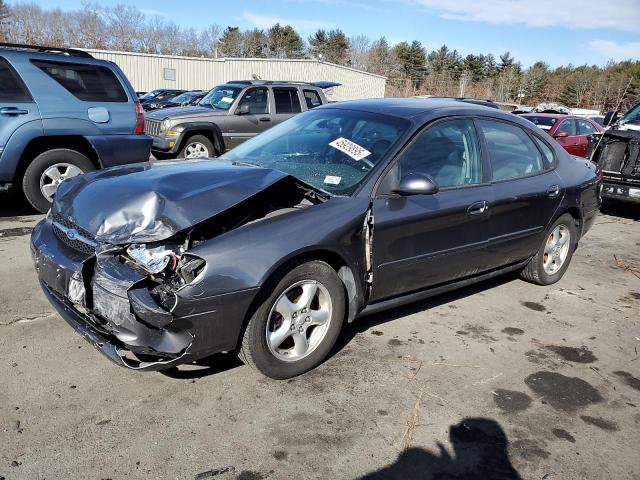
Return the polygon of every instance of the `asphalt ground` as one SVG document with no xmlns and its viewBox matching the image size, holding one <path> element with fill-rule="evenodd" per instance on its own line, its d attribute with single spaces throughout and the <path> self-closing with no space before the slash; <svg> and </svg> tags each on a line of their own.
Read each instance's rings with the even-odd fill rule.
<svg viewBox="0 0 640 480">
<path fill-rule="evenodd" d="M 271 381 L 237 360 L 232 354 L 214 356 L 200 363 L 161 373 L 130 372 L 111 363 L 70 329 L 48 304 L 38 286 L 29 251 L 29 233 L 39 217 L 12 196 L 0 200 L 0 479 L 290 479 L 471 479 L 513 478 L 540 479 L 640 479 L 640 248 L 639 208 L 618 208 L 600 216 L 581 244 L 565 277 L 556 285 L 541 287 L 526 283 L 511 275 L 422 302 L 361 319 L 346 327 L 332 356 L 313 372 L 288 381 Z"/>
</svg>

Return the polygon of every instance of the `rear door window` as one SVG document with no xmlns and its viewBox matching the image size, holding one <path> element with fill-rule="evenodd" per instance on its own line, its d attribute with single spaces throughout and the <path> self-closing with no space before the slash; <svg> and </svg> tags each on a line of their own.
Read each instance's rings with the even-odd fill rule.
<svg viewBox="0 0 640 480">
<path fill-rule="evenodd" d="M 127 102 L 128 98 L 126 93 L 117 77 L 109 68 L 102 66 L 42 60 L 32 60 L 31 62 L 77 98 L 83 101 L 98 102 Z"/>
<path fill-rule="evenodd" d="M 322 101 L 317 91 L 311 90 L 304 90 L 304 95 L 307 107 L 309 110 L 318 106 L 322 105 Z"/>
<path fill-rule="evenodd" d="M 568 136 L 573 136 L 577 135 L 575 121 L 570 119 L 571 120 L 564 120 L 558 127 L 555 133 L 555 135 L 556 135 L 561 132 L 567 132 Z"/>
<path fill-rule="evenodd" d="M 487 120 L 479 120 L 478 124 L 485 138 L 492 168 L 493 180 L 498 181 L 535 174 L 544 170 L 544 161 L 540 151 L 522 128 L 503 122 Z"/>
<path fill-rule="evenodd" d="M 577 121 L 578 125 L 578 135 L 587 135 L 591 134 L 596 133 L 596 130 L 594 126 L 587 120 L 579 120 Z"/>
<path fill-rule="evenodd" d="M 24 84 L 18 74 L 5 58 L 0 57 L 0 101 L 5 102 L 31 102 L 32 99 Z"/>
<path fill-rule="evenodd" d="M 276 111 L 277 114 L 282 114 L 297 113 L 302 112 L 297 90 L 295 89 L 287 89 L 273 88 Z"/>
</svg>

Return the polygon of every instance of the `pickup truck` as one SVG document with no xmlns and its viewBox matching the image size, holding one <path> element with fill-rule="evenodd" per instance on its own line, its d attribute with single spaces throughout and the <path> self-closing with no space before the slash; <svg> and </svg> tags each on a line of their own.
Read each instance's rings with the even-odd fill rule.
<svg viewBox="0 0 640 480">
<path fill-rule="evenodd" d="M 601 196 L 605 199 L 616 200 L 640 204 L 640 103 L 638 103 L 625 114 L 612 126 L 603 133 L 591 135 L 589 139 L 589 157 L 602 169 L 603 181 Z"/>
<path fill-rule="evenodd" d="M 340 85 L 333 82 L 317 82 L 313 83 L 282 81 L 257 81 L 232 81 L 214 88 L 195 106 L 168 108 L 149 113 L 146 117 L 145 132 L 153 138 L 151 151 L 156 159 L 183 158 L 199 158 L 216 157 L 275 125 L 299 113 L 329 103 L 323 90 Z"/>
</svg>

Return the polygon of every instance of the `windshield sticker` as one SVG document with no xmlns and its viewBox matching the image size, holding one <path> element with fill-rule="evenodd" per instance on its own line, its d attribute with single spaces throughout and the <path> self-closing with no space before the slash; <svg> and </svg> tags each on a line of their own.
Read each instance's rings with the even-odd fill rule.
<svg viewBox="0 0 640 480">
<path fill-rule="evenodd" d="M 341 181 L 341 177 L 337 176 L 333 176 L 327 175 L 324 180 L 325 185 L 326 184 L 333 185 L 339 185 Z"/>
<path fill-rule="evenodd" d="M 348 155 L 356 161 L 361 160 L 365 158 L 371 154 L 369 151 L 357 144 L 343 137 L 341 137 L 329 143 L 329 145 L 338 150 Z"/>
<path fill-rule="evenodd" d="M 233 102 L 233 98 L 231 97 L 225 97 L 221 98 L 220 102 L 228 103 L 232 103 Z"/>
</svg>

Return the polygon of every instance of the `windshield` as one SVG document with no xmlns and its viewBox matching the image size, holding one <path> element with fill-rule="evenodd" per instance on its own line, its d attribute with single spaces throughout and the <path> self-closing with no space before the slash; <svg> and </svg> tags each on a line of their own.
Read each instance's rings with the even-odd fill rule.
<svg viewBox="0 0 640 480">
<path fill-rule="evenodd" d="M 620 121 L 621 125 L 623 123 L 640 123 L 640 103 L 638 103 L 625 114 Z"/>
<path fill-rule="evenodd" d="M 139 100 L 154 98 L 162 92 L 165 91 L 160 89 L 159 89 L 148 92 L 139 98 L 141 99 Z"/>
<path fill-rule="evenodd" d="M 528 120 L 536 125 L 540 128 L 546 131 L 550 130 L 553 126 L 556 123 L 557 119 L 552 117 L 538 116 L 533 116 L 523 115 L 522 117 Z"/>
<path fill-rule="evenodd" d="M 302 113 L 242 144 L 224 155 L 223 159 L 279 170 L 289 174 L 314 187 L 331 195 L 351 195 L 410 127 L 409 121 L 385 115 L 349 110 L 323 108 Z"/>
<path fill-rule="evenodd" d="M 200 93 L 185 92 L 173 98 L 172 102 L 179 103 L 188 102 L 190 101 L 198 95 Z"/>
<path fill-rule="evenodd" d="M 199 103 L 198 105 L 221 110 L 228 110 L 235 99 L 242 89 L 238 87 L 222 86 L 217 86 L 210 91 Z"/>
</svg>

